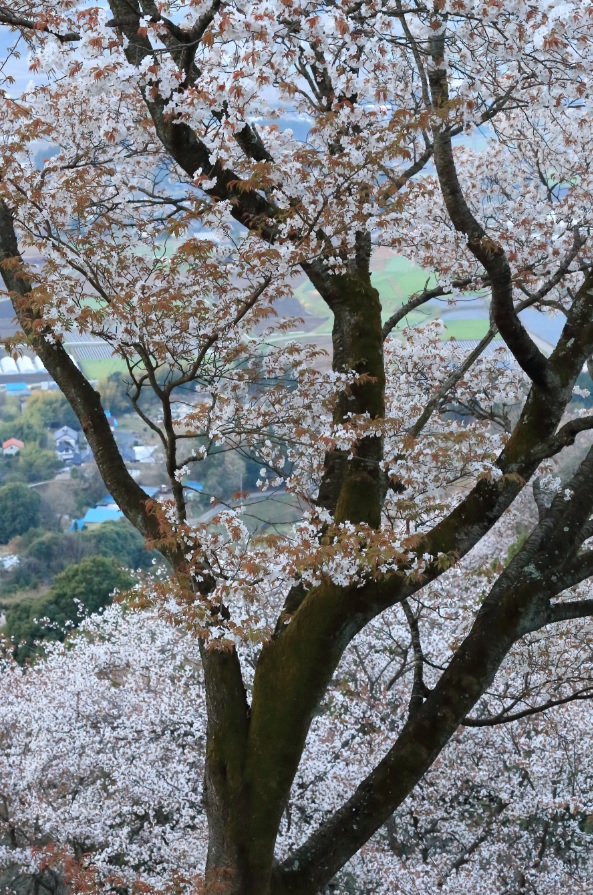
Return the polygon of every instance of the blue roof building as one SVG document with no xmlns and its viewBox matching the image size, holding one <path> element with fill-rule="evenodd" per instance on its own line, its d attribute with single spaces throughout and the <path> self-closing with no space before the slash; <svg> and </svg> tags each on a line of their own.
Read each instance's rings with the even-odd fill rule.
<svg viewBox="0 0 593 895">
<path fill-rule="evenodd" d="M 114 521 L 123 518 L 123 514 L 120 510 L 107 507 L 96 507 L 88 510 L 82 519 L 74 520 L 70 527 L 70 531 L 79 531 L 87 526 L 101 524 L 105 522 Z"/>
</svg>

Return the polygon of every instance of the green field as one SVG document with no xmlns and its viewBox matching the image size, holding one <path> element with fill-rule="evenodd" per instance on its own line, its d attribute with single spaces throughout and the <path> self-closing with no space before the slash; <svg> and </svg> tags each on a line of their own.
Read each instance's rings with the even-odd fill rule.
<svg viewBox="0 0 593 895">
<path fill-rule="evenodd" d="M 380 294 L 383 310 L 383 316 L 385 320 L 415 292 L 422 289 L 429 280 L 429 286 L 433 278 L 425 271 L 403 258 L 380 251 L 372 261 L 372 281 Z M 317 318 L 324 318 L 322 322 L 310 332 L 319 334 L 331 333 L 331 318 L 326 305 L 308 280 L 303 280 L 295 290 L 295 296 L 307 312 Z M 409 316 L 406 325 L 415 325 L 434 316 L 433 309 L 422 309 Z"/>
<path fill-rule="evenodd" d="M 461 320 L 447 320 L 445 315 L 445 338 L 453 338 L 459 340 L 481 340 L 486 334 L 489 327 L 489 322 L 487 319 Z"/>
<path fill-rule="evenodd" d="M 384 321 L 388 318 L 414 294 L 426 287 L 434 286 L 434 277 L 404 258 L 394 256 L 384 250 L 378 252 L 372 262 L 372 281 L 380 293 Z M 400 324 L 398 330 L 408 326 L 417 326 L 434 319 L 443 319 L 446 327 L 442 337 L 446 339 L 454 338 L 460 340 L 480 340 L 488 331 L 488 321 L 486 317 L 473 319 L 448 319 L 447 306 L 441 307 L 437 302 L 431 302 L 408 314 Z M 305 310 L 314 317 L 323 321 L 308 332 L 314 335 L 325 335 L 331 333 L 331 316 L 324 302 L 309 281 L 303 280 L 295 290 L 295 295 Z"/>
<path fill-rule="evenodd" d="M 372 282 L 380 294 L 385 320 L 400 307 L 415 293 L 422 290 L 426 286 L 434 286 L 435 280 L 434 276 L 404 258 L 393 256 L 380 252 L 374 260 L 372 266 Z M 424 317 L 433 316 L 432 309 L 423 309 L 415 313 L 421 313 Z"/>
<path fill-rule="evenodd" d="M 88 379 L 100 381 L 105 379 L 111 374 L 118 372 L 126 373 L 127 369 L 125 362 L 119 357 L 106 358 L 108 359 L 81 360 L 80 365 L 84 374 Z"/>
<path fill-rule="evenodd" d="M 434 285 L 434 276 L 406 259 L 395 255 L 388 250 L 380 249 L 372 259 L 372 281 L 380 295 L 384 322 L 415 293 Z M 479 340 L 487 333 L 488 325 L 487 317 L 472 319 L 449 319 L 447 304 L 433 301 L 411 312 L 397 326 L 398 331 L 408 326 L 420 326 L 431 320 L 442 319 L 445 324 L 443 339 Z M 318 337 L 323 345 L 332 330 L 332 317 L 327 306 L 308 279 L 303 277 L 294 290 L 294 295 L 306 313 L 315 320 L 305 319 L 305 332 L 280 333 L 270 340 L 276 342 L 300 338 L 315 341 Z M 125 363 L 118 358 L 80 361 L 83 371 L 87 377 L 95 381 L 104 379 L 114 372 L 126 372 Z"/>
</svg>

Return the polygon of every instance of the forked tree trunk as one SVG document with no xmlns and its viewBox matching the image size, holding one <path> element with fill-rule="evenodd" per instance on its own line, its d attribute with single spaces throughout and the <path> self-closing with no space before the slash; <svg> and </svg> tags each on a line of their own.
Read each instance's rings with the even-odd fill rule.
<svg viewBox="0 0 593 895">
<path fill-rule="evenodd" d="M 228 712 L 228 696 L 223 696 L 220 668 L 205 666 L 207 678 L 211 675 L 208 743 L 206 781 L 206 807 L 209 825 L 209 843 L 206 895 L 288 895 L 288 891 L 273 873 L 275 843 L 312 718 L 337 665 L 343 648 L 329 643 L 323 669 L 301 668 L 305 688 L 307 695 L 290 705 L 289 693 L 295 689 L 292 677 L 284 689 L 281 682 L 287 671 L 286 663 L 298 661 L 296 657 L 264 646 L 256 675 L 266 693 L 264 711 L 258 704 L 248 718 L 245 732 L 235 728 Z M 356 372 L 361 378 L 357 385 L 338 394 L 334 417 L 339 424 L 351 415 L 366 414 L 373 420 L 382 420 L 385 408 L 385 381 L 380 300 L 371 283 L 368 261 L 370 247 L 365 245 L 366 254 L 348 273 L 337 276 L 315 268 L 307 273 L 333 313 L 333 369 L 338 372 Z M 341 451 L 328 452 L 319 498 L 320 504 L 329 510 L 338 522 L 366 523 L 378 528 L 385 491 L 385 478 L 382 469 L 383 441 L 379 434 L 362 438 L 355 446 L 352 457 Z M 318 895 L 318 885 L 300 881 L 298 891 L 290 889 L 291 895 Z M 234 685 L 226 679 L 230 694 Z"/>
</svg>

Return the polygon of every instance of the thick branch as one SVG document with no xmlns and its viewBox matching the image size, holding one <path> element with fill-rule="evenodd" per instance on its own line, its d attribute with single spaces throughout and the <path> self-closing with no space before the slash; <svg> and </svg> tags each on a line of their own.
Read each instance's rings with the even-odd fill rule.
<svg viewBox="0 0 593 895">
<path fill-rule="evenodd" d="M 258 232 L 264 239 L 271 240 L 274 234 L 275 207 L 257 191 L 241 189 L 241 178 L 233 171 L 224 167 L 218 162 L 212 164 L 210 160 L 211 151 L 197 136 L 194 130 L 185 123 L 171 117 L 166 111 L 166 101 L 160 96 L 152 97 L 149 91 L 143 90 L 143 97 L 154 124 L 157 135 L 165 148 L 176 162 L 189 176 L 194 177 L 199 171 L 216 184 L 205 192 L 215 198 L 230 202 L 232 216 L 249 229 Z M 139 33 L 141 13 L 124 0 L 110 0 L 110 5 L 116 24 L 128 40 L 125 52 L 129 63 L 138 67 L 146 57 L 155 55 L 149 38 Z M 218 4 L 213 2 L 210 12 L 213 17 Z"/>
<path fill-rule="evenodd" d="M 530 337 L 520 320 L 514 305 L 512 275 L 506 254 L 502 246 L 487 235 L 483 227 L 475 217 L 466 200 L 458 176 L 453 154 L 451 133 L 446 123 L 450 103 L 449 98 L 447 72 L 444 63 L 444 34 L 434 40 L 433 54 L 435 58 L 429 74 L 432 94 L 433 111 L 440 121 L 434 128 L 434 160 L 441 189 L 446 208 L 455 229 L 466 235 L 468 248 L 488 273 L 492 289 L 491 316 L 499 332 L 521 367 L 533 382 L 541 388 L 546 389 L 551 385 L 547 359 Z"/>
<path fill-rule="evenodd" d="M 549 615 L 549 620 L 551 623 L 586 618 L 593 616 L 593 599 L 582 599 L 560 604 L 555 604 L 550 608 Z M 592 565 L 592 574 L 593 572 L 593 563 Z"/>
<path fill-rule="evenodd" d="M 4 24 L 16 28 L 41 32 L 53 35 L 62 43 L 80 41 L 80 35 L 75 32 L 69 32 L 65 34 L 59 34 L 40 21 L 36 21 L 16 14 L 4 5 L 0 5 L 0 24 Z"/>
<path fill-rule="evenodd" d="M 429 691 L 424 682 L 423 671 L 424 673 L 424 656 L 421 643 L 420 632 L 418 621 L 408 603 L 405 599 L 402 603 L 402 608 L 406 617 L 410 630 L 412 647 L 414 656 L 414 673 L 411 697 L 409 703 L 409 712 L 411 713 L 421 706 Z"/>
<path fill-rule="evenodd" d="M 453 281 L 449 286 L 438 286 L 431 289 L 425 287 L 422 291 L 411 296 L 408 301 L 390 316 L 383 326 L 383 338 L 386 339 L 397 325 L 405 318 L 405 316 L 418 307 L 434 298 L 439 298 L 449 293 L 454 289 L 464 289 L 476 280 L 473 276 L 462 279 Z"/>
<path fill-rule="evenodd" d="M 538 478 L 534 478 L 532 486 L 532 490 L 534 499 L 538 512 L 538 518 L 540 523 L 544 520 L 548 507 L 545 501 L 541 485 L 541 480 Z"/>
<path fill-rule="evenodd" d="M 546 442 L 539 446 L 534 453 L 533 458 L 540 462 L 544 459 L 549 458 L 554 456 L 567 446 L 574 444 L 577 435 L 583 432 L 593 429 L 593 415 L 577 418 L 569 421 L 560 428 L 557 433 Z"/>
<path fill-rule="evenodd" d="M 494 589 L 480 611 L 472 628 L 434 689 L 410 717 L 393 747 L 344 804 L 295 852 L 278 869 L 276 879 L 279 892 L 294 895 L 315 890 L 329 881 L 344 864 L 388 818 L 403 801 L 426 772 L 447 742 L 492 681 L 501 663 L 516 640 L 521 636 L 539 593 L 539 587 L 533 581 L 526 581 L 519 587 L 494 595 Z"/>
</svg>

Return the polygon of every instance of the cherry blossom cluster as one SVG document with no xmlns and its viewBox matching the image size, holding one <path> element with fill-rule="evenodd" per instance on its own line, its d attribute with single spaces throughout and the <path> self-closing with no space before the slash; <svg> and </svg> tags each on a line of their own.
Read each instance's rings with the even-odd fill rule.
<svg viewBox="0 0 593 895">
<path fill-rule="evenodd" d="M 207 838 L 202 789 L 206 717 L 197 640 L 148 612 L 113 606 L 100 617 L 88 619 L 67 645 L 51 644 L 37 664 L 22 669 L 6 656 L 2 664 L 0 710 L 2 826 L 14 843 L 1 852 L 4 873 L 42 881 L 50 871 L 71 881 L 74 891 L 111 891 L 115 883 L 150 892 L 200 892 Z M 559 885 L 584 894 L 593 878 L 589 844 L 593 806 L 593 781 L 589 765 L 592 644 L 581 623 L 570 623 L 554 634 L 534 636 L 514 649 L 495 684 L 467 720 L 496 722 L 491 726 L 464 726 L 411 797 L 336 879 L 336 891 L 346 895 L 354 878 L 360 891 L 388 893 L 397 885 L 405 892 L 445 891 L 451 895 L 468 895 L 477 889 L 502 891 L 510 879 L 527 890 L 553 894 Z M 424 686 L 431 688 L 494 575 L 492 557 L 517 537 L 518 514 L 511 514 L 463 564 L 445 573 L 417 599 L 369 626 L 346 652 L 312 728 L 279 837 L 280 855 L 298 843 L 355 788 L 368 763 L 388 748 L 403 721 L 413 691 L 415 656 L 413 629 L 418 630 L 425 668 Z M 240 646 L 248 687 L 254 646 Z M 531 707 L 568 700 L 543 714 L 528 714 Z M 516 713 L 519 720 L 498 723 Z"/>
</svg>

